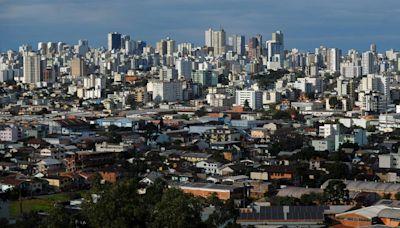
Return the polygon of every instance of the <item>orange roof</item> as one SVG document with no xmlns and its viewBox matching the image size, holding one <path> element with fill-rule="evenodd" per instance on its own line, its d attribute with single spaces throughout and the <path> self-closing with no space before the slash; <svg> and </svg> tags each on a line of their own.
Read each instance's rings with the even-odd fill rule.
<svg viewBox="0 0 400 228">
<path fill-rule="evenodd" d="M 134 81 L 137 81 L 141 79 L 140 77 L 132 75 L 126 75 L 125 78 L 126 81 L 132 81 L 130 82 Z"/>
</svg>

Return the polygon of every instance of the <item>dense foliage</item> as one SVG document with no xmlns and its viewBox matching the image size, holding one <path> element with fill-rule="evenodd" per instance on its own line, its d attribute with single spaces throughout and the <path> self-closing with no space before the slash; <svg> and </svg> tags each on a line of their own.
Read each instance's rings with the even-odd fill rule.
<svg viewBox="0 0 400 228">
<path fill-rule="evenodd" d="M 234 207 L 233 201 L 222 202 L 214 195 L 207 199 L 196 197 L 190 194 L 184 193 L 180 190 L 175 188 L 168 188 L 163 181 L 158 180 L 146 190 L 146 194 L 139 194 L 140 184 L 137 180 L 126 180 L 113 185 L 105 184 L 100 184 L 94 185 L 90 192 L 85 195 L 82 210 L 78 211 L 67 211 L 62 205 L 57 205 L 52 209 L 48 215 L 40 216 L 35 213 L 25 213 L 17 222 L 15 227 L 46 227 L 52 228 L 59 227 L 108 227 L 112 228 L 133 227 L 216 227 L 223 225 L 230 227 L 235 227 L 234 222 L 239 213 Z M 202 215 L 205 207 L 213 208 L 212 212 L 206 216 Z M 0 221 L 6 227 L 13 227 L 15 226 L 7 225 L 7 221 Z"/>
</svg>

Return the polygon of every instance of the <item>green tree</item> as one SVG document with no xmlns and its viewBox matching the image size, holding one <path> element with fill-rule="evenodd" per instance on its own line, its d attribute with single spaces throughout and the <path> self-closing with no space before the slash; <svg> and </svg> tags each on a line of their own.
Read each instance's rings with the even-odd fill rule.
<svg viewBox="0 0 400 228">
<path fill-rule="evenodd" d="M 327 165 L 327 170 L 329 173 L 329 178 L 332 179 L 344 179 L 349 176 L 350 171 L 349 170 L 348 166 L 344 163 L 340 162 L 335 162 Z"/>
<path fill-rule="evenodd" d="M 144 202 L 145 200 L 146 204 L 150 206 L 152 210 L 155 205 L 159 202 L 161 201 L 165 188 L 166 190 L 166 185 L 165 181 L 160 178 L 157 178 L 153 184 L 146 189 L 146 193 L 144 197 Z"/>
<path fill-rule="evenodd" d="M 336 108 L 339 103 L 338 99 L 336 98 L 338 97 L 331 97 L 330 96 L 329 101 L 330 108 L 336 109 Z"/>
<path fill-rule="evenodd" d="M 75 220 L 75 216 L 68 214 L 64 208 L 65 207 L 60 206 L 56 206 L 53 210 L 51 210 L 48 216 L 42 221 L 41 226 L 41 227 L 52 228 L 65 227 L 69 227 L 73 228 L 74 227 L 78 224 L 78 220 Z"/>
<path fill-rule="evenodd" d="M 400 192 L 397 192 L 395 195 L 395 199 L 398 200 L 400 200 Z"/>
<path fill-rule="evenodd" d="M 137 191 L 137 185 L 135 181 L 131 180 L 118 183 L 105 191 L 96 192 L 92 192 L 86 200 L 83 206 L 83 212 L 85 217 L 87 217 L 90 227 L 109 227 L 113 228 L 122 227 L 144 227 L 146 223 L 147 211 L 143 206 L 143 202 L 140 201 Z M 97 194 L 98 198 L 97 202 L 93 201 L 93 194 Z"/>
<path fill-rule="evenodd" d="M 207 113 L 206 109 L 204 108 L 206 107 L 201 107 L 201 108 L 195 111 L 195 115 L 199 117 L 205 116 Z"/>
<path fill-rule="evenodd" d="M 206 222 L 209 228 L 210 227 L 220 227 L 229 223 L 229 222 L 234 223 L 239 214 L 237 210 L 235 209 L 233 200 L 229 200 L 224 203 L 215 195 L 217 194 L 212 194 L 208 199 L 209 203 L 215 208 L 214 212 L 210 215 Z"/>
<path fill-rule="evenodd" d="M 275 205 L 284 206 L 290 206 L 297 205 L 299 203 L 299 199 L 295 198 L 296 197 L 285 196 L 283 197 L 275 197 L 274 199 L 274 203 Z"/>
<path fill-rule="evenodd" d="M 321 205 L 323 200 L 323 198 L 322 194 L 311 192 L 313 193 L 307 194 L 305 194 L 300 197 L 300 204 L 303 205 Z"/>
<path fill-rule="evenodd" d="M 249 106 L 249 101 L 247 99 L 244 101 L 244 105 L 242 106 L 244 106 L 244 110 L 246 111 L 250 111 L 251 109 L 250 104 Z"/>
<path fill-rule="evenodd" d="M 282 119 L 286 120 L 291 119 L 291 116 L 289 112 L 283 111 L 281 110 L 277 110 L 273 113 L 272 118 L 275 119 Z"/>
<path fill-rule="evenodd" d="M 24 213 L 16 222 L 15 227 L 22 228 L 28 228 L 37 227 L 39 226 L 41 221 L 37 213 L 33 212 L 28 212 L 30 213 Z"/>
<path fill-rule="evenodd" d="M 228 85 L 229 83 L 229 79 L 227 75 L 221 74 L 219 75 L 218 76 L 218 83 L 222 84 L 223 85 Z"/>
<path fill-rule="evenodd" d="M 136 103 L 135 96 L 133 94 L 129 94 L 126 98 L 126 104 L 131 106 L 131 109 L 134 109 L 136 107 Z"/>
<path fill-rule="evenodd" d="M 346 203 L 349 201 L 349 192 L 346 188 L 346 186 L 342 181 L 338 180 L 330 180 L 326 188 L 324 190 L 324 196 L 327 202 L 328 202 L 335 205 Z"/>
<path fill-rule="evenodd" d="M 391 195 L 392 197 L 391 193 L 385 193 L 382 198 L 385 199 L 391 199 Z"/>
<path fill-rule="evenodd" d="M 178 189 L 173 188 L 168 190 L 164 193 L 160 202 L 156 204 L 152 217 L 152 222 L 150 223 L 150 227 L 158 227 L 179 228 L 183 228 L 200 227 L 202 224 L 201 217 L 202 205 L 200 200 L 196 198 L 189 194 L 184 193 Z"/>
</svg>

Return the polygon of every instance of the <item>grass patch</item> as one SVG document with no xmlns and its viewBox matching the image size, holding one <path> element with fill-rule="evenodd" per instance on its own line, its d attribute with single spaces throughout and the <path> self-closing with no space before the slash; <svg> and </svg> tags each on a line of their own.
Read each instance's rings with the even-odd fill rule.
<svg viewBox="0 0 400 228">
<path fill-rule="evenodd" d="M 65 193 L 61 193 L 59 194 L 49 195 L 39 196 L 32 199 L 23 199 L 22 202 L 22 210 L 24 213 L 29 212 L 47 212 L 51 210 L 56 202 L 66 201 L 70 199 L 69 194 Z M 17 199 L 17 201 L 11 201 L 9 205 L 9 210 L 10 216 L 15 218 L 16 217 L 20 216 L 20 203 Z"/>
</svg>

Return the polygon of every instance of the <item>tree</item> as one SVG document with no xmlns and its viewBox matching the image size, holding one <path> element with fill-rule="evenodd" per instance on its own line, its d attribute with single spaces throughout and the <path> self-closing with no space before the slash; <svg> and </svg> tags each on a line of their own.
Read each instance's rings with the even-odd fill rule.
<svg viewBox="0 0 400 228">
<path fill-rule="evenodd" d="M 144 199 L 145 203 L 151 207 L 150 209 L 151 211 L 153 210 L 155 205 L 162 200 L 162 198 L 165 188 L 166 190 L 166 185 L 165 181 L 160 178 L 157 178 L 153 184 L 151 186 L 147 187 L 146 192 Z"/>
<path fill-rule="evenodd" d="M 66 212 L 66 210 L 61 206 L 57 206 L 52 210 L 51 210 L 48 216 L 42 221 L 41 226 L 48 228 L 68 227 L 72 227 L 70 228 L 76 227 L 76 223 L 79 220 L 75 220 L 75 216 L 72 216 Z"/>
<path fill-rule="evenodd" d="M 397 192 L 395 195 L 395 199 L 398 200 L 400 200 L 400 192 Z"/>
<path fill-rule="evenodd" d="M 229 80 L 228 76 L 224 75 L 225 74 L 221 74 L 219 75 L 218 76 L 218 83 L 222 84 L 223 85 L 227 85 L 229 84 Z"/>
<path fill-rule="evenodd" d="M 237 217 L 238 217 L 238 211 L 235 209 L 233 200 L 229 200 L 225 203 L 220 200 L 216 195 L 215 193 L 208 198 L 208 202 L 215 208 L 214 212 L 210 215 L 206 222 L 209 227 L 222 227 L 226 224 L 231 220 L 233 220 L 230 222 L 235 222 Z"/>
<path fill-rule="evenodd" d="M 327 202 L 328 202 L 335 205 L 346 203 L 349 201 L 349 192 L 346 188 L 346 186 L 342 181 L 338 180 L 330 180 L 327 186 L 324 190 L 324 196 Z"/>
<path fill-rule="evenodd" d="M 195 111 L 195 115 L 199 117 L 205 116 L 206 114 L 207 113 L 205 108 L 203 107 L 201 107 L 201 108 Z"/>
<path fill-rule="evenodd" d="M 272 118 L 275 119 L 283 119 L 287 120 L 291 119 L 291 116 L 289 112 L 278 110 L 277 110 L 273 113 Z"/>
<path fill-rule="evenodd" d="M 200 200 L 194 197 L 190 194 L 184 193 L 178 189 L 173 188 L 166 191 L 162 197 L 161 201 L 158 203 L 156 205 L 152 215 L 152 221 L 149 227 L 154 227 L 183 228 L 200 227 L 202 223 L 201 218 L 202 205 Z"/>
<path fill-rule="evenodd" d="M 28 212 L 30 213 L 24 213 L 16 222 L 16 223 L 15 227 L 23 228 L 27 228 L 38 227 L 41 221 L 37 213 L 33 212 Z"/>
<path fill-rule="evenodd" d="M 188 120 L 190 120 L 190 118 L 187 114 L 183 114 L 182 116 L 181 114 L 181 119 Z"/>
<path fill-rule="evenodd" d="M 299 201 L 297 198 L 288 196 L 283 196 L 285 197 L 275 197 L 274 200 L 275 203 L 274 204 L 281 206 L 290 206 L 297 205 Z"/>
<path fill-rule="evenodd" d="M 323 199 L 323 198 L 322 194 L 317 193 L 313 192 L 309 193 L 311 194 L 305 194 L 300 197 L 300 204 L 303 205 L 320 205 L 322 203 Z"/>
<path fill-rule="evenodd" d="M 330 108 L 336 109 L 337 106 L 339 102 L 338 101 L 337 97 L 331 97 L 330 96 L 329 101 Z"/>
<path fill-rule="evenodd" d="M 137 183 L 132 180 L 118 183 L 105 191 L 91 192 L 99 196 L 97 202 L 93 202 L 92 193 L 86 199 L 82 210 L 91 227 L 144 227 L 146 224 L 146 219 L 148 216 L 147 211 L 140 200 L 137 191 Z"/>
<path fill-rule="evenodd" d="M 131 106 L 131 109 L 134 109 L 136 107 L 136 103 L 135 96 L 133 94 L 129 94 L 126 98 L 126 104 Z"/>
<path fill-rule="evenodd" d="M 249 101 L 247 99 L 244 101 L 244 105 L 242 106 L 244 106 L 244 110 L 246 111 L 250 111 L 251 109 L 250 104 L 249 106 Z"/>
<path fill-rule="evenodd" d="M 327 170 L 329 173 L 329 178 L 332 179 L 343 179 L 347 177 L 348 177 L 350 172 L 348 167 L 345 163 L 339 162 L 335 162 L 331 164 L 328 164 L 327 166 Z"/>
</svg>

